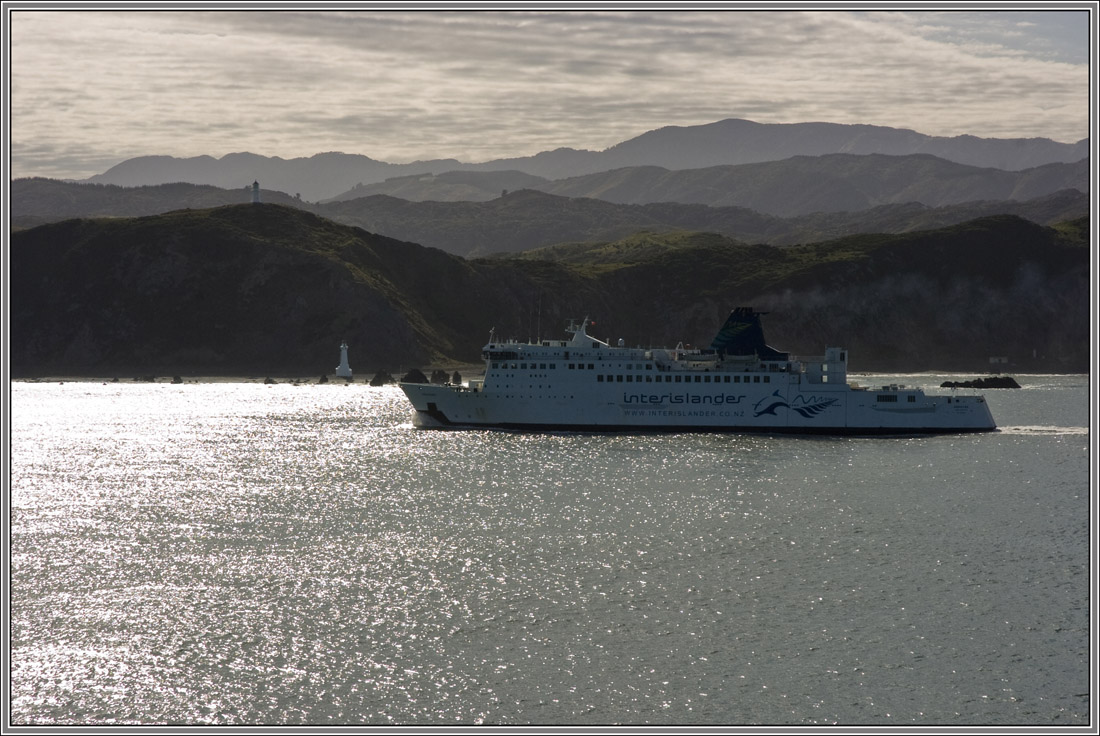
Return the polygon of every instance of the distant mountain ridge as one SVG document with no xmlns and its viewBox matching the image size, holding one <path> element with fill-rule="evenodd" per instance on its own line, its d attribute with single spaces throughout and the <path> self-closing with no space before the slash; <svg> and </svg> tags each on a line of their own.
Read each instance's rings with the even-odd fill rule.
<svg viewBox="0 0 1100 736">
<path fill-rule="evenodd" d="M 927 136 L 912 130 L 870 125 L 815 122 L 784 124 L 763 124 L 741 119 L 728 119 L 709 124 L 689 127 L 670 126 L 651 131 L 607 149 L 605 159 L 622 163 L 612 168 L 635 165 L 628 162 L 641 156 L 647 157 L 651 165 L 674 169 L 781 160 L 793 156 L 819 156 L 833 153 L 902 155 L 925 154 L 971 166 L 1018 170 L 1055 162 L 1071 163 L 1089 155 L 1087 138 L 1069 145 L 1044 138 L 1014 139 L 981 138 L 969 135 L 950 137 Z"/>
<path fill-rule="evenodd" d="M 793 245 L 863 232 L 899 233 L 947 226 L 984 216 L 1011 214 L 1045 226 L 1090 215 L 1090 196 L 1072 188 L 1023 201 L 977 200 L 935 208 L 913 202 L 881 205 L 854 213 L 822 212 L 781 218 L 736 206 L 717 207 L 682 203 L 618 204 L 596 199 L 554 195 L 531 189 L 522 189 L 488 201 L 418 202 L 382 195 L 318 204 L 303 202 L 280 192 L 261 191 L 263 201 L 302 209 L 376 234 L 433 247 L 468 258 L 574 242 L 616 240 L 640 231 L 710 231 L 746 242 Z M 186 183 L 132 188 L 109 185 L 76 184 L 47 179 L 15 179 L 11 184 L 11 225 L 18 229 L 71 218 L 142 216 L 190 208 L 195 209 L 248 202 L 252 193 Z"/>
<path fill-rule="evenodd" d="M 86 181 L 127 187 L 179 182 L 214 185 L 233 190 L 259 180 L 264 186 L 315 201 L 336 197 L 358 185 L 378 183 L 392 177 L 460 171 L 515 171 L 552 180 L 575 177 L 628 167 L 655 166 L 673 170 L 774 161 L 796 156 L 817 156 L 835 153 L 900 155 L 927 154 L 966 165 L 1015 171 L 1053 163 L 1072 163 L 1088 156 L 1088 139 L 1066 144 L 1043 138 L 1019 139 L 978 138 L 973 136 L 934 137 L 907 130 L 879 126 L 824 123 L 763 124 L 741 119 L 729 119 L 703 125 L 666 127 L 650 131 L 599 152 L 562 148 L 529 156 L 474 163 L 443 159 L 391 165 L 359 154 L 322 153 L 306 158 L 283 159 L 242 152 L 219 157 L 203 156 L 182 159 L 168 156 L 145 156 L 129 159 Z"/>
<path fill-rule="evenodd" d="M 972 167 L 921 154 L 903 156 L 838 154 L 816 156 L 797 156 L 779 161 L 676 170 L 650 166 L 619 169 L 554 181 L 513 172 L 460 172 L 402 177 L 358 188 L 326 202 L 331 203 L 379 193 L 414 201 L 490 201 L 515 185 L 568 197 L 581 197 L 623 204 L 645 204 L 662 202 L 742 207 L 783 218 L 818 212 L 855 212 L 883 205 L 916 202 L 933 208 L 980 200 L 1023 201 L 1067 189 L 1089 192 L 1089 162 L 1057 163 L 1020 171 Z"/>
<path fill-rule="evenodd" d="M 615 240 L 639 232 L 705 231 L 721 234 L 744 242 L 786 246 L 863 233 L 902 233 L 948 226 L 985 216 L 1010 214 L 1045 226 L 1090 215 L 1090 197 L 1076 190 L 1065 190 L 1024 202 L 978 201 L 936 208 L 910 203 L 885 205 L 855 213 L 816 213 L 786 218 L 763 214 L 746 208 L 669 203 L 625 205 L 587 198 L 569 198 L 525 189 L 488 202 L 412 202 L 382 195 L 316 206 L 330 218 L 377 233 L 408 240 L 466 257 L 479 257 L 502 253 L 516 253 L 551 245 Z"/>
</svg>

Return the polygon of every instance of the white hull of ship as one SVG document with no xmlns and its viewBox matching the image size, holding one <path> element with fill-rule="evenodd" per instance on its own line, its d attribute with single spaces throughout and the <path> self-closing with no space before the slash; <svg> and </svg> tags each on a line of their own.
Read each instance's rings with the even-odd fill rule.
<svg viewBox="0 0 1100 736">
<path fill-rule="evenodd" d="M 815 385 L 808 388 L 793 382 L 783 386 L 768 384 L 670 384 L 637 384 L 625 389 L 618 384 L 586 388 L 578 386 L 559 392 L 496 394 L 464 387 L 404 383 L 400 384 L 415 409 L 414 424 L 428 428 L 492 428 L 555 431 L 742 431 L 841 434 L 867 434 L 948 433 L 989 431 L 996 428 L 983 397 L 966 395 L 926 396 L 920 390 L 892 389 L 875 390 Z"/>
</svg>

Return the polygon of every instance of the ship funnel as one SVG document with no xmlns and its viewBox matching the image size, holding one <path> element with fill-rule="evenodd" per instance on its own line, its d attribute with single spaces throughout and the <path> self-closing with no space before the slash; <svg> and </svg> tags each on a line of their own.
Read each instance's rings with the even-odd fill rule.
<svg viewBox="0 0 1100 736">
<path fill-rule="evenodd" d="M 763 360 L 787 360 L 789 356 L 766 345 L 760 317 L 763 313 L 757 312 L 749 307 L 739 307 L 732 310 L 725 323 L 712 341 L 710 348 L 719 353 L 730 355 L 756 355 Z"/>
</svg>

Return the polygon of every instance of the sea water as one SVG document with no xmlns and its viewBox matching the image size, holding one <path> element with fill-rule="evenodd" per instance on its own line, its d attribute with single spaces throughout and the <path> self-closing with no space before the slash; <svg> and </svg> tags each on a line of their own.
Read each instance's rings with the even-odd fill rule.
<svg viewBox="0 0 1100 736">
<path fill-rule="evenodd" d="M 10 707 L 12 724 L 488 724 L 1082 726 L 1090 724 L 1090 398 L 1088 376 L 1021 376 L 1022 389 L 985 391 L 1000 432 L 986 434 L 877 438 L 704 434 L 539 434 L 415 429 L 401 391 L 358 384 L 15 382 L 11 384 Z M 853 377 L 865 385 L 900 383 L 934 389 L 945 375 Z"/>
</svg>

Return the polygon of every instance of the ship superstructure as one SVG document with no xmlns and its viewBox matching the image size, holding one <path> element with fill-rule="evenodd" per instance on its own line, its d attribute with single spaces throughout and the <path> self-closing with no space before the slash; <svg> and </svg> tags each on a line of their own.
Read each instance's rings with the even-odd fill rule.
<svg viewBox="0 0 1100 736">
<path fill-rule="evenodd" d="M 750 308 L 735 308 L 708 348 L 632 348 L 612 345 L 587 334 L 588 319 L 569 325 L 569 339 L 528 341 L 497 340 L 492 333 L 481 354 L 485 362 L 485 378 L 464 385 L 400 384 L 415 409 L 415 424 L 424 427 L 478 427 L 562 431 L 742 431 L 873 434 L 942 433 L 989 431 L 997 429 L 983 395 L 926 395 L 921 389 L 895 385 L 867 388 L 848 384 L 846 349 L 828 346 L 822 356 L 797 358 L 766 345 L 758 312 Z"/>
</svg>

